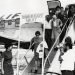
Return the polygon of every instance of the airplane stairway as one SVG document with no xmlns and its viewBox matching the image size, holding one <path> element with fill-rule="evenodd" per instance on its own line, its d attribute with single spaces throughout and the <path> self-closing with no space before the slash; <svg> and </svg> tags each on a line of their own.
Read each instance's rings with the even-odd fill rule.
<svg viewBox="0 0 75 75">
<path fill-rule="evenodd" d="M 62 31 L 53 45 L 48 55 L 45 60 L 44 67 L 45 70 L 43 71 L 48 72 L 46 71 L 50 66 L 50 65 L 55 57 L 56 53 L 57 55 L 57 50 L 54 50 L 55 44 L 56 46 L 57 41 L 60 37 L 64 30 L 65 28 L 67 32 L 69 26 L 71 26 L 71 25 L 73 22 L 74 17 L 73 17 L 70 22 L 70 24 L 68 19 L 67 21 L 62 30 Z M 23 69 L 22 75 L 41 75 L 41 68 L 38 68 L 38 72 L 39 70 L 38 74 L 35 74 L 34 71 L 34 67 L 35 67 L 34 63 L 35 59 L 34 61 L 34 55 L 31 61 L 30 61 L 24 70 Z M 67 24 L 69 23 L 69 25 L 66 25 Z"/>
<path fill-rule="evenodd" d="M 65 34 L 65 35 L 63 39 L 62 40 L 64 39 L 67 33 L 66 32 L 70 31 L 69 30 L 69 28 L 73 23 L 73 21 L 75 17 L 74 15 L 73 18 L 70 20 L 68 19 L 65 24 L 63 28 L 62 27 L 62 32 L 60 34 L 57 38 L 49 52 L 45 60 L 44 65 L 44 73 L 46 74 L 48 69 L 51 65 L 51 64 L 53 61 L 55 57 L 58 52 L 55 48 L 56 44 L 58 40 L 61 36 L 63 33 L 65 28 Z M 70 25 L 67 25 L 68 24 Z"/>
<path fill-rule="evenodd" d="M 38 74 L 34 73 L 34 66 L 35 68 L 34 61 L 35 61 L 34 58 L 34 56 L 31 61 L 30 60 L 30 64 L 29 62 L 23 71 L 22 74 L 23 75 L 40 75 L 41 73 L 41 68 L 38 68 Z"/>
</svg>

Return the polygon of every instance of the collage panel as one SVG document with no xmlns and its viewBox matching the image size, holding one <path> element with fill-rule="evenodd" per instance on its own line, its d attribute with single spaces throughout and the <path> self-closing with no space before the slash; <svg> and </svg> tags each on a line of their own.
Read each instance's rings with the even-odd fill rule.
<svg viewBox="0 0 75 75">
<path fill-rule="evenodd" d="M 48 8 L 49 14 L 50 15 L 46 15 L 45 18 L 45 39 L 47 43 L 48 47 L 48 48 L 46 51 L 44 48 L 44 58 L 45 56 L 44 63 L 44 71 L 43 75 L 74 75 L 75 73 L 75 35 L 74 37 L 75 31 L 74 32 L 75 28 L 74 30 L 75 20 L 75 6 L 74 2 L 67 2 L 67 0 L 62 2 L 62 0 L 49 0 L 51 1 L 47 1 Z M 65 3 L 66 2 L 68 3 Z M 74 62 L 71 62 L 72 61 Z"/>
<path fill-rule="evenodd" d="M 13 66 L 11 66 L 9 72 L 5 66 L 3 69 L 7 70 L 7 71 L 3 72 L 2 70 L 2 74 L 7 75 L 36 75 L 41 75 L 42 73 L 43 54 L 44 50 L 43 52 L 43 38 L 44 34 L 43 36 L 44 29 L 43 31 L 44 23 L 44 13 L 46 12 L 45 7 L 43 9 L 42 7 L 46 5 L 45 0 L 6 0 L 8 1 L 2 0 L 4 1 L 0 1 L 0 7 L 2 7 L 0 13 L 0 28 L 1 26 L 0 31 L 1 29 L 0 36 L 1 39 L 0 40 L 2 46 L 6 44 L 7 45 L 13 44 L 11 45 L 13 46 L 11 51 L 12 53 L 12 58 L 11 62 L 13 63 L 7 63 L 11 65 Z M 5 56 L 3 52 L 2 54 L 2 59 Z M 1 50 L 5 49 L 5 47 L 1 47 Z M 10 72 L 11 68 L 13 73 Z M 9 55 L 8 57 L 10 57 Z M 2 14 L 4 15 L 1 15 Z"/>
<path fill-rule="evenodd" d="M 18 71 L 17 70 L 17 62 L 19 61 L 17 61 L 19 44 L 18 45 L 19 41 L 18 43 L 19 37 L 19 30 L 20 20 L 18 20 L 16 19 L 20 19 L 20 18 L 19 14 L 17 17 L 13 15 L 18 14 L 16 13 L 14 14 L 10 15 L 12 14 L 7 15 L 7 17 L 4 17 L 6 18 L 0 20 L 0 74 L 5 75 L 17 75 Z M 17 20 L 17 22 L 15 21 Z"/>
<path fill-rule="evenodd" d="M 1 11 L 0 13 L 4 14 L 2 15 L 0 14 L 1 15 L 0 20 L 1 20 L 0 23 L 1 30 L 0 34 L 1 40 L 0 38 L 1 45 L 12 45 L 12 51 L 11 49 L 12 58 L 11 62 L 13 63 L 7 63 L 11 65 L 13 66 L 11 66 L 9 71 L 7 69 L 6 67 L 0 70 L 2 70 L 4 69 L 8 71 L 0 71 L 3 72 L 1 73 L 5 75 L 6 72 L 6 75 L 35 75 L 40 75 L 42 74 L 43 60 L 43 54 L 44 56 L 43 51 L 44 53 L 43 45 L 44 24 L 44 14 L 46 11 L 44 7 L 44 9 L 41 7 L 46 5 L 46 4 L 44 0 L 43 1 L 39 0 L 9 0 L 5 1 L 2 1 L 2 4 L 5 5 Z M 5 54 L 3 51 L 2 56 L 2 62 L 3 60 L 3 59 L 5 55 L 3 54 Z M 4 50 L 6 48 L 4 47 L 3 47 Z M 2 49 L 2 47 L 0 48 Z M 10 57 L 9 55 L 8 57 Z M 1 6 L 2 8 L 2 5 Z M 10 74 L 9 72 L 10 71 Z"/>
<path fill-rule="evenodd" d="M 34 22 L 32 23 L 23 23 L 25 24 L 21 25 L 20 32 L 20 42 L 19 57 L 19 75 L 41 75 L 42 73 L 42 67 L 43 53 L 43 42 L 42 44 L 43 40 L 43 24 L 39 22 Z"/>
<path fill-rule="evenodd" d="M 56 1 L 54 0 L 54 1 L 51 0 L 51 1 L 47 1 L 48 9 L 49 12 L 48 12 L 49 14 L 45 16 L 45 40 L 47 44 L 47 48 L 46 49 L 44 49 L 44 75 L 46 75 L 48 73 L 50 74 L 50 71 L 47 70 L 50 68 L 52 60 L 54 59 L 54 56 L 55 56 L 56 52 L 54 51 L 54 47 L 56 47 L 57 44 L 58 44 L 58 42 L 59 41 L 58 38 L 59 38 L 59 35 L 60 33 L 58 31 L 56 31 L 56 29 L 55 30 L 53 30 L 52 22 L 51 22 L 53 20 L 53 16 L 56 17 L 54 15 L 55 14 L 55 9 L 57 6 L 61 6 L 61 4 L 59 0 Z M 54 25 L 54 24 L 53 24 Z M 57 30 L 58 30 L 58 29 Z"/>
</svg>

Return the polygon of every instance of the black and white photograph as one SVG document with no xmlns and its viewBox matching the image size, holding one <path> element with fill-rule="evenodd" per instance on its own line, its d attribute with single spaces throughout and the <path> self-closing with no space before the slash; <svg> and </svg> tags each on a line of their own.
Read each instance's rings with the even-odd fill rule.
<svg viewBox="0 0 75 75">
<path fill-rule="evenodd" d="M 75 75 L 75 1 L 73 0 L 0 0 L 0 39 L 0 75 Z"/>
<path fill-rule="evenodd" d="M 47 2 L 49 14 L 45 16 L 45 39 L 47 43 L 48 47 L 49 48 L 45 50 L 44 53 L 45 58 L 44 61 L 44 71 L 43 75 L 75 75 L 75 35 L 74 37 L 75 31 L 75 27 L 74 29 L 75 23 L 75 1 L 71 0 L 72 1 L 64 0 L 48 0 Z"/>
</svg>

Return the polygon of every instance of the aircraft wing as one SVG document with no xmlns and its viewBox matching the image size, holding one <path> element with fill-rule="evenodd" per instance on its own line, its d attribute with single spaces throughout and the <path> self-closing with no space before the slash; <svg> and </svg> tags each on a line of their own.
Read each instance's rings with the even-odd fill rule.
<svg viewBox="0 0 75 75">
<path fill-rule="evenodd" d="M 18 40 L 17 38 L 8 37 L 3 35 L 0 35 L 0 43 L 4 44 L 11 43 L 14 45 L 17 45 L 18 47 L 18 43 L 20 42 L 20 46 L 21 48 L 28 49 L 30 44 L 29 40 L 28 42 L 22 41 L 21 40 L 19 42 Z"/>
</svg>

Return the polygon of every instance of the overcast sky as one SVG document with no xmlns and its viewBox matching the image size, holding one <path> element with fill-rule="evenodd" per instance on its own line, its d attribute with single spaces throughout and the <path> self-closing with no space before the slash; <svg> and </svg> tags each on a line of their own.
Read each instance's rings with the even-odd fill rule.
<svg viewBox="0 0 75 75">
<path fill-rule="evenodd" d="M 46 1 L 44 0 L 0 0 L 0 15 L 5 14 L 13 13 L 18 12 L 25 12 L 25 14 L 30 13 L 37 13 L 44 12 L 45 11 L 46 13 L 46 7 L 47 9 L 46 5 Z"/>
<path fill-rule="evenodd" d="M 10 13 L 21 12 L 25 12 L 23 13 L 27 14 L 30 13 L 28 14 L 33 13 L 41 13 L 39 12 L 44 13 L 42 12 L 47 13 L 47 9 L 46 0 L 0 0 L 0 16 L 5 14 L 8 15 Z M 61 1 L 61 5 L 65 7 L 66 5 L 71 3 L 75 3 L 75 0 L 59 0 Z"/>
<path fill-rule="evenodd" d="M 62 6 L 64 7 L 69 4 L 75 4 L 75 0 L 60 0 Z"/>
</svg>

